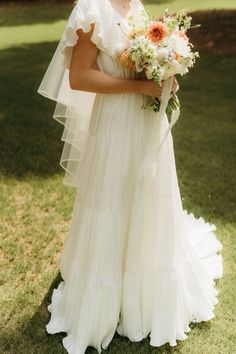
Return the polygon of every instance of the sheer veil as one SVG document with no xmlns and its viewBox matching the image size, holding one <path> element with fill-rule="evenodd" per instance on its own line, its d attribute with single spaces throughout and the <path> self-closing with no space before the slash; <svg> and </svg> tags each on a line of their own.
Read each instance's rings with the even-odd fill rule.
<svg viewBox="0 0 236 354">
<path fill-rule="evenodd" d="M 77 5 L 73 9 L 61 38 L 53 56 L 40 85 L 37 91 L 40 94 L 56 102 L 56 106 L 53 114 L 53 118 L 65 126 L 61 139 L 64 143 L 63 151 L 61 155 L 60 164 L 65 171 L 63 183 L 71 186 L 76 187 L 76 178 L 78 174 L 80 165 L 88 136 L 88 129 L 93 105 L 96 94 L 94 93 L 76 90 L 71 90 L 69 83 L 69 68 L 73 47 L 76 43 L 78 38 L 76 31 L 80 27 L 87 33 L 90 29 L 90 24 L 95 21 L 94 13 L 87 11 L 85 5 L 85 1 L 79 1 Z M 97 43 L 99 39 L 98 23 L 93 32 L 92 40 Z"/>
<path fill-rule="evenodd" d="M 101 0 L 79 0 L 76 3 L 69 17 L 64 31 L 57 47 L 40 85 L 37 92 L 42 95 L 56 102 L 56 106 L 52 117 L 64 126 L 63 133 L 61 139 L 64 143 L 63 149 L 60 160 L 60 165 L 65 171 L 63 183 L 70 186 L 78 187 L 78 175 L 89 135 L 89 126 L 96 93 L 76 90 L 71 89 L 69 83 L 69 70 L 73 46 L 77 43 L 78 37 L 76 30 L 81 28 L 85 32 L 89 31 L 93 22 L 95 24 L 91 40 L 96 44 L 98 48 L 106 52 L 110 55 L 114 55 L 113 51 L 114 41 L 109 34 L 109 9 L 104 8 Z M 170 95 L 173 79 L 168 79 L 165 84 L 160 111 L 157 115 L 156 122 L 157 126 L 153 128 L 145 159 L 138 174 L 138 177 L 142 176 L 146 169 L 155 167 L 156 159 L 158 152 L 168 133 L 179 117 L 179 110 L 172 115 L 171 120 L 163 140 L 159 143 L 158 130 L 158 120 L 164 118 L 166 108 Z M 99 12 L 108 18 L 102 27 Z"/>
</svg>

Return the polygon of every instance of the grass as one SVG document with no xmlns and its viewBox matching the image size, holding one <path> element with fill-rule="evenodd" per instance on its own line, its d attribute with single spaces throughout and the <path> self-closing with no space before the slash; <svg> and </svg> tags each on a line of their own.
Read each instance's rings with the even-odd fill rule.
<svg viewBox="0 0 236 354">
<path fill-rule="evenodd" d="M 168 1 L 164 0 L 143 0 L 149 10 L 155 15 L 163 15 L 166 8 L 168 8 L 170 12 L 179 10 L 183 8 L 184 8 L 189 11 L 196 10 L 205 10 L 215 8 L 215 9 L 230 8 L 232 9 L 235 8 L 235 1 L 233 0 L 228 0 L 224 1 L 218 0 L 171 0 Z"/>
<path fill-rule="evenodd" d="M 60 342 L 65 334 L 46 335 L 45 326 L 49 319 L 47 308 L 50 301 L 53 288 L 59 283 L 58 262 L 67 232 L 72 209 L 74 190 L 62 185 L 63 172 L 58 164 L 62 147 L 61 141 L 62 127 L 51 118 L 55 104 L 37 95 L 36 91 L 55 48 L 68 11 L 69 5 L 57 5 L 57 9 L 46 13 L 44 5 L 29 6 L 21 13 L 21 5 L 13 5 L 6 15 L 6 19 L 0 31 L 0 94 L 0 139 L 1 143 L 0 156 L 0 206 L 1 212 L 0 231 L 3 236 L 1 265 L 2 269 L 1 282 L 1 302 L 0 313 L 2 326 L 0 352 L 4 354 L 62 354 L 67 353 Z M 150 347 L 148 338 L 139 343 L 132 343 L 126 338 L 115 335 L 106 353 L 119 354 L 165 354 L 169 353 L 188 354 L 235 354 L 235 262 L 236 210 L 235 205 L 236 193 L 235 186 L 236 150 L 235 137 L 236 133 L 235 120 L 236 103 L 234 98 L 236 75 L 234 54 L 214 54 L 201 52 L 201 58 L 189 76 L 181 79 L 180 97 L 182 104 L 181 118 L 173 129 L 177 171 L 184 208 L 216 224 L 218 237 L 223 242 L 224 276 L 219 282 L 219 302 L 215 309 L 216 318 L 209 322 L 192 325 L 192 330 L 187 340 L 172 349 L 167 345 L 160 348 Z M 46 35 L 49 28 L 53 28 L 53 36 Z M 198 1 L 199 6 L 209 4 L 208 1 Z M 156 14 L 165 5 L 155 6 Z M 13 17 L 21 18 L 14 27 Z M 7 7 L 3 4 L 0 8 L 0 15 Z M 94 349 L 88 349 L 87 353 L 95 353 Z M 178 1 L 172 1 L 173 7 Z M 26 42 L 25 33 L 29 33 Z"/>
<path fill-rule="evenodd" d="M 0 48 L 8 48 L 14 46 L 36 43 L 57 41 L 62 32 L 67 18 L 71 10 L 72 6 L 71 4 L 62 4 L 50 3 L 50 12 L 48 3 L 36 3 L 33 7 L 30 2 L 23 2 L 23 4 L 15 3 L 12 5 L 5 4 L 0 6 Z M 166 8 L 169 8 L 170 12 L 184 8 L 189 11 L 198 9 L 202 10 L 212 8 L 236 8 L 234 0 L 225 0 L 222 6 L 222 1 L 208 0 L 172 0 L 168 1 L 164 0 L 142 0 L 148 10 L 154 15 L 163 15 Z"/>
</svg>

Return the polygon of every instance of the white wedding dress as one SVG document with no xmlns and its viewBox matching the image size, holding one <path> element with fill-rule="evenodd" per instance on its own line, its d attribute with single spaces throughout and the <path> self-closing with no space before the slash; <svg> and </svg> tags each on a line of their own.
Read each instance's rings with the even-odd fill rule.
<svg viewBox="0 0 236 354">
<path fill-rule="evenodd" d="M 88 346 L 93 346 L 99 353 L 109 345 L 116 331 L 132 341 L 139 341 L 150 335 L 150 346 L 160 346 L 167 343 L 174 347 L 177 340 L 184 340 L 190 330 L 189 323 L 209 320 L 214 317 L 214 307 L 218 300 L 214 280 L 222 276 L 222 257 L 219 253 L 222 247 L 215 234 L 216 226 L 183 210 L 177 177 L 171 131 L 167 136 L 155 159 L 155 169 L 146 169 L 142 179 L 136 178 L 157 116 L 153 111 L 140 109 L 145 96 L 136 93 L 98 94 L 71 90 L 68 81 L 68 70 L 72 49 L 77 40 L 76 30 L 81 27 L 85 32 L 89 31 L 91 23 L 95 23 L 92 39 L 99 49 L 97 61 L 100 70 L 118 77 L 135 78 L 134 72 L 121 66 L 116 56 L 116 48 L 126 40 L 125 32 L 128 28 L 128 22 L 115 11 L 108 0 L 79 0 L 71 14 L 60 42 L 39 89 L 39 93 L 57 102 L 54 118 L 65 125 L 62 138 L 65 142 L 60 164 L 66 169 L 64 183 L 75 187 L 76 193 L 69 232 L 61 258 L 60 269 L 63 280 L 53 292 L 51 303 L 48 307 L 52 317 L 46 327 L 48 333 L 67 332 L 62 342 L 69 354 L 84 354 Z M 158 123 L 157 133 L 161 141 L 169 124 L 166 114 Z M 140 13 L 143 6 L 139 0 L 134 0 L 134 5 Z"/>
</svg>

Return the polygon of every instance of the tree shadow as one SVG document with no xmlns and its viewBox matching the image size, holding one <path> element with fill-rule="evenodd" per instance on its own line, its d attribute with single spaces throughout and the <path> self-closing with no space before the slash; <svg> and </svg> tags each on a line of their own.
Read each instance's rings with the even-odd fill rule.
<svg viewBox="0 0 236 354">
<path fill-rule="evenodd" d="M 48 291 L 32 317 L 24 323 L 24 325 L 16 329 L 14 333 L 4 333 L 3 347 L 4 353 L 14 353 L 23 354 L 27 353 L 34 354 L 43 354 L 48 353 L 67 354 L 67 352 L 63 346 L 62 340 L 67 334 L 64 332 L 57 333 L 52 335 L 48 334 L 45 327 L 49 320 L 51 315 L 47 308 L 51 301 L 53 290 L 58 287 L 59 284 L 62 280 L 60 272 L 59 272 L 53 281 Z M 102 353 L 121 354 L 131 353 L 161 354 L 183 353 L 184 351 L 185 341 L 177 341 L 177 346 L 171 347 L 168 343 L 160 347 L 152 347 L 150 344 L 150 337 L 149 335 L 141 341 L 137 342 L 130 341 L 128 337 L 122 336 L 121 337 L 116 331 L 106 351 L 105 349 Z M 195 330 L 205 332 L 211 330 L 211 321 L 206 322 L 190 323 L 191 333 Z M 98 354 L 94 347 L 89 346 L 86 351 L 86 354 Z"/>
<path fill-rule="evenodd" d="M 230 9 L 232 10 L 226 9 L 216 10 L 212 10 L 198 11 L 189 12 L 189 15 L 191 15 L 193 24 L 201 24 L 201 28 L 194 28 L 189 31 L 189 34 L 191 38 L 191 42 L 198 48 L 201 50 L 206 50 L 212 53 L 223 53 L 227 54 L 232 53 L 236 54 L 236 9 Z"/>
<path fill-rule="evenodd" d="M 52 23 L 59 20 L 66 20 L 73 7 L 73 0 L 69 1 L 59 2 L 54 1 L 36 2 L 29 1 L 11 2 L 0 2 L 0 27 L 5 26 L 15 26 L 28 25 L 40 23 Z"/>
<path fill-rule="evenodd" d="M 235 135 L 233 122 L 235 109 L 234 92 L 235 73 L 234 66 L 234 55 L 214 55 L 201 52 L 201 59 L 191 71 L 190 75 L 179 79 L 181 89 L 179 93 L 182 105 L 181 118 L 173 130 L 177 168 L 182 193 L 186 196 L 186 207 L 194 205 L 197 212 L 203 213 L 207 216 L 227 221 L 233 221 L 234 213 L 234 182 L 235 152 L 234 143 Z M 48 177 L 62 171 L 59 162 L 63 145 L 61 138 L 63 127 L 52 118 L 55 103 L 37 94 L 37 89 L 58 43 L 46 43 L 26 45 L 1 51 L 0 64 L 2 69 L 0 75 L 0 170 L 3 175 L 20 179 L 30 176 Z"/>
<path fill-rule="evenodd" d="M 19 3 L 15 2 L 6 2 L 0 3 L 0 27 L 5 26 L 15 26 L 28 25 L 40 23 L 52 23 L 59 20 L 67 20 L 70 13 L 73 8 L 74 4 L 73 0 L 67 1 L 60 1 L 52 1 L 42 2 L 20 1 Z M 144 5 L 152 4 L 157 5 L 173 2 L 176 0 L 142 0 Z"/>
<path fill-rule="evenodd" d="M 24 353 L 37 354 L 53 353 L 62 354 L 67 354 L 67 352 L 63 346 L 62 340 L 67 334 L 64 332 L 57 333 L 52 335 L 48 334 L 45 327 L 51 316 L 47 308 L 51 301 L 52 293 L 55 287 L 57 288 L 62 279 L 60 273 L 58 273 L 45 296 L 33 316 L 20 327 L 16 329 L 14 333 L 4 333 L 3 345 L 2 346 L 4 353 L 11 353 L 26 354 Z M 126 337 L 120 336 L 116 331 L 107 349 L 102 351 L 102 353 L 123 354 L 130 353 L 164 354 L 181 353 L 184 342 L 178 340 L 178 346 L 174 348 L 167 344 L 160 347 L 154 347 L 150 346 L 150 338 L 149 336 L 141 341 L 137 342 L 132 342 Z M 97 350 L 90 346 L 86 349 L 86 354 L 97 354 Z"/>
<path fill-rule="evenodd" d="M 58 161 L 59 161 L 62 148 L 61 136 L 63 127 L 52 118 L 55 103 L 43 97 L 36 92 L 46 70 L 46 68 L 56 47 L 56 43 L 43 43 L 41 44 L 27 45 L 15 48 L 6 49 L 1 51 L 0 63 L 1 67 L 0 82 L 0 139 L 1 143 L 0 156 L 0 167 L 1 173 L 10 177 L 12 176 L 20 178 L 28 175 L 49 176 L 61 171 Z"/>
<path fill-rule="evenodd" d="M 207 52 L 201 51 L 201 58 L 188 76 L 178 78 L 181 87 L 179 94 L 181 105 L 181 118 L 174 128 L 173 132 L 178 175 L 181 193 L 185 197 L 183 203 L 185 207 L 191 209 L 193 205 L 197 216 L 203 215 L 210 219 L 226 222 L 235 222 L 235 190 L 234 186 L 236 162 L 235 157 L 235 135 L 234 114 L 236 107 L 236 103 L 233 97 L 234 93 L 235 71 L 234 54 L 222 55 L 213 55 Z"/>
</svg>

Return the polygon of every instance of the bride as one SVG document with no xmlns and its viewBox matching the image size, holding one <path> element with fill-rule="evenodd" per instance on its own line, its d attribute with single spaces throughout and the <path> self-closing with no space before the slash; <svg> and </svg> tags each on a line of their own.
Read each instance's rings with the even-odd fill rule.
<svg viewBox="0 0 236 354">
<path fill-rule="evenodd" d="M 205 221 L 202 217 L 198 218 L 183 209 L 176 170 L 172 133 L 164 134 L 169 126 L 167 115 L 160 121 L 156 112 L 140 109 L 146 96 L 161 97 L 164 84 L 159 89 L 152 80 L 139 79 L 134 70 L 122 67 L 117 57 L 117 48 L 127 40 L 126 33 L 130 30 L 128 18 L 132 15 L 137 25 L 141 23 L 146 14 L 141 0 L 78 0 L 69 18 L 64 32 L 38 90 L 40 94 L 56 101 L 54 118 L 65 126 L 62 137 L 64 145 L 60 162 L 65 171 L 63 183 L 75 188 L 75 197 L 70 225 L 60 262 L 61 282 L 53 292 L 51 304 L 47 307 L 52 315 L 46 329 L 48 333 L 67 332 L 62 342 L 69 354 L 83 354 L 88 346 L 93 346 L 99 353 L 109 345 L 116 331 L 132 341 L 140 341 L 150 335 L 150 345 L 158 347 L 168 343 L 174 347 L 178 340 L 186 340 L 190 323 L 210 320 L 214 315 L 218 292 L 215 286 L 215 279 L 222 277 L 222 257 L 219 251 L 223 248 L 215 233 L 216 226 Z M 143 168 L 141 176 L 137 177 L 148 149 L 148 143 L 154 128 L 159 141 L 166 136 L 151 168 Z M 175 79 L 171 90 L 175 93 L 179 85 Z"/>
</svg>

